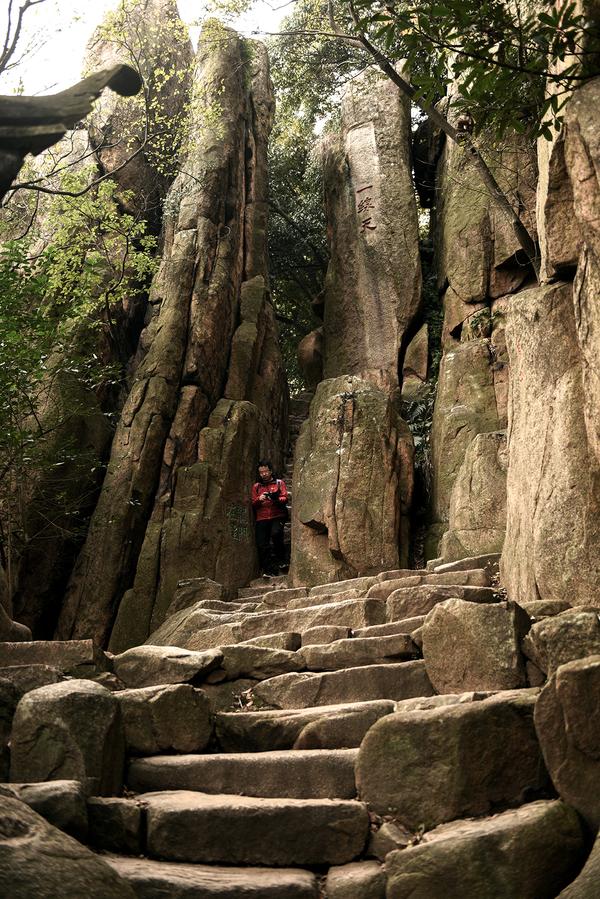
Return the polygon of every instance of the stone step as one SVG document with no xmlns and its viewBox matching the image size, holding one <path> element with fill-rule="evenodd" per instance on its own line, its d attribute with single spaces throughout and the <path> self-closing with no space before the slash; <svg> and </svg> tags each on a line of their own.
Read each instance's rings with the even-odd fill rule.
<svg viewBox="0 0 600 899">
<path fill-rule="evenodd" d="M 408 634 L 401 633 L 393 635 L 343 639 L 328 644 L 303 647 L 297 654 L 302 660 L 307 671 L 330 671 L 389 662 L 405 661 L 420 658 L 421 653 Z"/>
<path fill-rule="evenodd" d="M 344 864 L 358 857 L 364 849 L 369 831 L 369 818 L 366 805 L 354 800 L 256 798 L 225 795 L 211 795 L 184 790 L 179 791 L 141 794 L 137 799 L 145 806 L 147 830 L 147 851 L 150 856 L 165 860 L 240 865 L 299 866 Z"/>
<path fill-rule="evenodd" d="M 410 634 L 422 626 L 425 620 L 426 615 L 421 615 L 389 622 L 379 625 L 356 629 L 352 632 L 353 638 L 364 638 L 393 635 L 396 634 Z"/>
<path fill-rule="evenodd" d="M 498 574 L 501 553 L 493 553 L 470 557 L 455 561 L 445 563 L 440 560 L 432 560 L 431 567 L 433 571 L 438 573 L 452 571 L 453 572 L 479 568 L 484 568 L 491 576 Z M 429 562 L 427 567 L 429 571 Z"/>
<path fill-rule="evenodd" d="M 412 575 L 403 576 L 399 578 L 392 577 L 394 572 L 385 573 L 380 582 L 372 586 L 367 592 L 367 596 L 387 599 L 392 592 L 399 588 L 417 587 L 422 585 L 439 586 L 458 586 L 491 587 L 491 579 L 488 573 L 482 569 L 474 570 L 440 573 L 413 572 Z"/>
<path fill-rule="evenodd" d="M 411 587 L 404 587 L 394 590 L 388 597 L 386 601 L 386 617 L 388 621 L 402 618 L 428 614 L 439 603 L 447 599 L 462 599 L 466 601 L 477 603 L 492 603 L 500 601 L 500 597 L 493 588 L 485 587 L 465 586 L 422 585 Z"/>
<path fill-rule="evenodd" d="M 231 794 L 268 798 L 318 799 L 356 799 L 354 768 L 358 753 L 356 749 L 328 751 L 277 751 L 199 755 L 164 756 L 136 759 L 130 763 L 127 779 L 129 788 L 136 792 L 148 792 L 174 790 L 188 790 L 206 793 Z"/>
<path fill-rule="evenodd" d="M 370 722 L 396 711 L 396 703 L 392 700 L 377 700 L 379 701 L 348 703 L 304 709 L 278 710 L 264 710 L 245 712 L 220 712 L 215 717 L 215 726 L 218 745 L 223 751 L 229 753 L 256 752 L 291 749 L 306 726 L 322 719 L 329 719 L 342 715 L 354 715 L 358 719 Z"/>
<path fill-rule="evenodd" d="M 397 701 L 409 698 L 433 695 L 434 691 L 427 675 L 424 661 L 418 661 L 370 665 L 323 673 L 294 673 L 281 675 L 258 683 L 252 690 L 253 700 L 264 705 L 282 709 L 303 708 L 368 700 L 389 699 Z"/>
<path fill-rule="evenodd" d="M 228 867 L 156 861 L 151 859 L 109 855 L 102 855 L 103 859 L 133 888 L 134 894 L 142 899 L 157 899 L 168 896 L 172 899 L 242 899 L 318 899 L 319 893 L 317 878 L 312 872 L 295 869 L 280 868 L 276 869 L 260 867 L 250 868 Z"/>
<path fill-rule="evenodd" d="M 285 610 L 294 610 L 311 608 L 315 606 L 337 604 L 351 600 L 362 599 L 366 597 L 358 591 L 347 590 L 343 592 L 328 594 L 311 595 L 301 594 L 286 600 L 276 599 L 274 602 L 271 598 L 272 594 L 267 594 L 256 611 L 260 612 L 273 610 L 279 608 Z"/>
</svg>

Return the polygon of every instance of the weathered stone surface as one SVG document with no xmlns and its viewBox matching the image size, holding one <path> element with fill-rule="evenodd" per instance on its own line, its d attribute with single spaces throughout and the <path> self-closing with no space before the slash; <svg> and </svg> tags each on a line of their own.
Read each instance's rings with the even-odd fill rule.
<svg viewBox="0 0 600 899">
<path fill-rule="evenodd" d="M 475 436 L 468 448 L 455 480 L 450 499 L 448 529 L 442 539 L 439 550 L 441 558 L 448 561 L 488 552 L 501 552 L 506 528 L 506 478 L 508 465 L 506 431 L 493 431 Z"/>
<path fill-rule="evenodd" d="M 27 665 L 12 665 L 0 668 L 0 680 L 7 680 L 14 686 L 18 694 L 19 698 L 26 693 L 39 687 L 61 682 L 66 676 L 59 669 L 51 666 L 40 664 Z"/>
<path fill-rule="evenodd" d="M 236 631 L 242 639 L 277 630 L 291 630 L 303 633 L 310 628 L 333 625 L 353 628 L 382 623 L 385 619 L 385 603 L 375 599 L 357 599 L 294 610 L 289 610 L 245 616 L 244 620 Z"/>
<path fill-rule="evenodd" d="M 416 698 L 404 700 L 397 702 L 395 706 L 395 711 L 399 712 L 410 711 L 422 711 L 447 707 L 467 703 L 476 702 L 488 698 L 491 694 L 487 691 L 472 691 L 459 694 L 447 694 Z"/>
<path fill-rule="evenodd" d="M 397 620 L 407 617 L 426 615 L 439 603 L 449 599 L 461 599 L 468 602 L 477 603 L 493 603 L 497 602 L 497 596 L 493 588 L 482 587 L 444 586 L 422 585 L 423 586 L 398 588 L 389 595 L 386 604 L 388 620 Z"/>
<path fill-rule="evenodd" d="M 510 224 L 496 208 L 493 200 L 459 147 L 453 141 L 446 141 L 438 166 L 436 188 L 435 240 L 438 253 L 438 283 L 441 288 L 446 282 L 464 303 L 477 303 L 492 297 L 498 297 L 519 289 L 530 274 L 530 269 L 523 262 L 518 241 Z M 516 135 L 511 138 L 503 138 L 501 146 L 493 144 L 488 135 L 488 159 L 496 178 L 513 206 L 518 211 L 530 233 L 535 235 L 535 213 L 537 169 L 535 151 L 524 136 Z M 453 121 L 459 112 L 450 110 Z"/>
<path fill-rule="evenodd" d="M 428 696 L 433 692 L 422 661 L 400 663 L 376 664 L 320 674 L 304 673 L 283 675 L 263 682 L 254 687 L 253 696 L 263 704 L 283 709 L 314 706 L 357 701 L 383 699 L 399 700 L 417 696 Z"/>
<path fill-rule="evenodd" d="M 595 899 L 598 891 L 598 884 L 600 881 L 600 838 L 597 837 L 591 852 L 583 868 L 576 878 L 558 895 L 557 899 Z"/>
<path fill-rule="evenodd" d="M 28 665 L 48 665 L 74 677 L 92 676 L 102 671 L 110 670 L 110 663 L 108 657 L 95 644 L 92 640 L 58 641 L 36 641 L 25 643 L 8 643 L 0 644 L 1 659 L 4 666 Z"/>
<path fill-rule="evenodd" d="M 277 710 L 231 713 L 221 713 L 216 716 L 216 735 L 221 749 L 226 752 L 260 752 L 279 749 L 291 749 L 305 727 L 313 721 L 322 720 L 346 714 L 360 716 L 371 716 L 380 717 L 395 711 L 395 702 L 390 700 L 350 703 L 302 709 Z"/>
<path fill-rule="evenodd" d="M 408 829 L 394 821 L 386 821 L 376 830 L 372 831 L 367 852 L 369 857 L 374 857 L 384 862 L 387 855 L 393 850 L 406 848 L 411 842 L 414 836 Z"/>
<path fill-rule="evenodd" d="M 426 835 L 420 843 L 392 853 L 386 858 L 387 899 L 401 899 L 409 895 L 415 899 L 462 899 L 465 895 L 485 899 L 550 899 L 578 871 L 584 852 L 584 838 L 579 820 L 572 809 L 558 801 L 531 803 L 520 808 L 482 819 L 463 821 L 441 826 Z"/>
<path fill-rule="evenodd" d="M 368 830 L 368 815 L 365 805 L 354 801 L 271 799 L 202 794 L 185 791 L 142 794 L 140 799 L 147 803 L 148 851 L 150 855 L 185 861 L 281 865 L 340 864 L 350 861 L 360 854 L 365 844 Z"/>
<path fill-rule="evenodd" d="M 351 629 L 334 625 L 329 626 L 315 627 L 307 629 L 302 635 L 302 646 L 329 644 L 337 640 L 345 639 L 351 636 Z"/>
<path fill-rule="evenodd" d="M 293 491 L 291 581 L 293 585 L 321 584 L 398 566 L 407 553 L 407 517 L 412 495 L 412 470 L 413 442 L 407 425 L 398 415 L 389 394 L 367 381 L 357 377 L 340 377 L 322 382 L 317 389 L 311 408 L 310 419 L 303 427 L 296 444 Z"/>
<path fill-rule="evenodd" d="M 491 587 L 490 575 L 482 569 L 478 570 L 440 573 L 415 572 L 411 575 L 405 575 L 398 578 L 386 577 L 368 590 L 367 597 L 374 597 L 387 599 L 394 590 L 425 585 L 430 586 L 464 586 Z"/>
<path fill-rule="evenodd" d="M 326 883 L 326 894 L 329 899 L 385 899 L 386 878 L 382 866 L 376 862 L 357 862 L 342 866 L 329 868 Z"/>
<path fill-rule="evenodd" d="M 506 690 L 526 686 L 525 659 L 521 651 L 521 642 L 530 627 L 529 617 L 515 604 L 502 602 L 489 605 L 483 605 L 451 599 L 437 605 L 427 617 L 423 626 L 423 654 L 428 675 L 435 690 L 439 693 L 494 690 Z"/>
<path fill-rule="evenodd" d="M 298 652 L 298 656 L 303 660 L 305 668 L 310 671 L 331 671 L 358 666 L 413 659 L 420 655 L 416 647 L 407 633 L 394 635 L 365 638 L 356 638 L 341 640 L 321 646 L 305 646 Z"/>
<path fill-rule="evenodd" d="M 213 714 L 223 711 L 239 710 L 246 707 L 250 696 L 250 692 L 254 686 L 259 682 L 254 679 L 246 678 L 241 678 L 236 680 L 223 682 L 216 684 L 203 684 L 203 691 L 209 699 Z"/>
<path fill-rule="evenodd" d="M 222 680 L 235 680 L 241 678 L 251 678 L 262 680 L 286 673 L 301 671 L 306 667 L 303 657 L 298 653 L 264 647 L 239 644 L 219 647 L 223 655 L 223 661 L 207 677 L 207 683 L 217 683 Z"/>
<path fill-rule="evenodd" d="M 489 699 L 425 711 L 403 712 L 387 716 L 375 724 L 367 734 L 361 746 L 356 770 L 359 795 L 379 814 L 395 814 L 401 822 L 413 829 L 423 825 L 428 829 L 446 821 L 472 814 L 484 814 L 498 804 L 522 801 L 524 793 L 544 790 L 548 781 L 533 723 L 535 692 L 520 690 L 497 694 Z"/>
<path fill-rule="evenodd" d="M 318 899 L 318 886 L 316 876 L 310 872 L 294 869 L 250 868 L 220 867 L 215 865 L 177 864 L 152 860 L 108 856 L 104 859 L 117 873 L 133 887 L 138 897 L 157 895 L 156 889 L 172 899 L 234 899 L 280 899 Z"/>
<path fill-rule="evenodd" d="M 276 751 L 172 757 L 168 756 L 133 761 L 128 771 L 128 786 L 136 792 L 153 792 L 167 790 L 190 790 L 213 794 L 236 794 L 259 797 L 352 799 L 356 797 L 354 770 L 357 752 L 354 748 L 341 750 L 301 752 Z"/>
<path fill-rule="evenodd" d="M 166 612 L 166 618 L 178 612 L 202 601 L 210 601 L 225 602 L 231 599 L 231 590 L 207 577 L 201 577 L 185 580 L 178 583 L 172 600 Z"/>
<path fill-rule="evenodd" d="M 512 377 L 509 447 L 510 463 L 507 484 L 507 530 L 501 565 L 504 583 L 511 598 L 516 601 L 565 599 L 573 605 L 597 606 L 597 587 L 600 575 L 600 462 L 591 448 L 585 423 L 581 354 L 576 332 L 571 284 L 557 283 L 522 292 L 511 300 L 508 317 L 507 337 Z"/>
<path fill-rule="evenodd" d="M 321 596 L 325 595 L 330 596 L 344 594 L 351 591 L 355 594 L 366 595 L 369 588 L 379 581 L 379 576 L 364 576 L 362 577 L 352 578 L 332 583 L 319 584 L 311 588 L 309 592 L 309 596 Z"/>
<path fill-rule="evenodd" d="M 397 634 L 411 634 L 423 625 L 426 615 L 421 615 L 390 622 L 380 625 L 374 625 L 370 627 L 360 628 L 353 630 L 353 637 L 358 638 L 366 638 L 380 636 L 387 636 Z"/>
<path fill-rule="evenodd" d="M 600 728 L 597 711 L 600 694 L 600 654 L 567 663 L 559 668 L 541 692 L 535 712 L 535 725 L 547 766 L 554 785 L 562 798 L 577 809 L 595 831 L 600 827 L 600 798 L 597 787 L 600 765 Z"/>
<path fill-rule="evenodd" d="M 324 352 L 323 327 L 319 327 L 308 334 L 299 342 L 297 353 L 298 365 L 306 384 L 310 390 L 315 390 L 318 385 L 323 378 Z"/>
<path fill-rule="evenodd" d="M 135 899 L 135 893 L 104 861 L 71 837 L 56 828 L 22 802 L 10 797 L 0 796 L 0 812 L 2 823 L 0 838 L 0 894 L 15 899 L 54 899 L 58 896 L 68 899 L 81 899 L 82 895 L 94 899 Z"/>
<path fill-rule="evenodd" d="M 205 679 L 206 675 L 221 664 L 223 656 L 219 649 L 196 652 L 171 646 L 139 646 L 126 651 L 114 657 L 113 662 L 115 673 L 126 686 L 135 688 L 166 684 L 189 683 L 198 683 Z"/>
<path fill-rule="evenodd" d="M 63 683 L 42 687 L 27 694 L 20 700 L 14 718 L 11 739 L 11 780 L 21 782 L 74 779 L 80 781 L 87 794 L 110 795 L 119 791 L 122 783 L 125 745 L 119 705 L 114 695 L 100 685 L 84 680 L 71 680 Z"/>
<path fill-rule="evenodd" d="M 431 440 L 432 464 L 432 509 L 433 521 L 447 526 L 452 491 L 466 453 L 473 439 L 479 434 L 498 430 L 507 424 L 500 417 L 494 386 L 494 355 L 489 339 L 480 339 L 461 344 L 447 352 L 442 359 L 432 425 Z"/>
<path fill-rule="evenodd" d="M 491 553 L 459 560 L 452 562 L 445 563 L 439 560 L 434 560 L 433 571 L 437 573 L 455 572 L 474 569 L 484 569 L 491 576 L 497 575 L 499 569 L 500 557 L 500 553 Z"/>
<path fill-rule="evenodd" d="M 551 675 L 560 665 L 573 660 L 600 653 L 600 622 L 597 611 L 590 609 L 570 609 L 554 616 L 546 618 L 534 624 L 523 643 L 523 648 L 527 656 L 545 673 Z"/>
<path fill-rule="evenodd" d="M 380 703 L 360 703 L 361 708 L 354 710 L 340 710 L 305 724 L 293 745 L 294 750 L 342 749 L 359 747 L 366 733 L 375 722 L 385 715 L 395 710 L 392 703 L 388 708 Z"/>
<path fill-rule="evenodd" d="M 213 731 L 210 703 L 204 692 L 185 683 L 119 691 L 116 695 L 121 710 L 128 753 L 138 755 L 151 755 L 169 751 L 182 752 L 199 752 L 205 750 Z"/>
<path fill-rule="evenodd" d="M 263 646 L 274 649 L 278 649 L 293 652 L 299 649 L 302 644 L 302 634 L 295 632 L 282 632 L 280 633 L 251 638 L 240 645 L 252 645 Z"/>
<path fill-rule="evenodd" d="M 341 106 L 341 133 L 324 144 L 324 181 L 330 244 L 330 260 L 325 286 L 324 335 L 325 349 L 324 378 L 335 378 L 345 374 L 370 377 L 385 387 L 398 387 L 399 366 L 407 340 L 407 332 L 419 308 L 421 279 L 418 245 L 418 220 L 412 185 L 409 141 L 410 123 L 409 104 L 391 82 L 379 74 L 367 72 L 348 82 Z"/>
<path fill-rule="evenodd" d="M 566 600 L 532 600 L 530 601 L 523 601 L 519 602 L 519 606 L 525 611 L 532 621 L 551 616 L 557 615 L 572 608 Z"/>
<path fill-rule="evenodd" d="M 12 796 L 24 803 L 44 818 L 52 825 L 78 839 L 86 841 L 88 829 L 86 799 L 79 781 L 64 780 L 66 781 L 52 781 L 45 783 L 15 783 L 0 785 L 0 796 Z"/>
<path fill-rule="evenodd" d="M 299 598 L 306 597 L 309 592 L 309 588 L 300 586 L 295 588 L 285 588 L 272 591 L 264 594 L 262 598 L 262 603 L 266 606 L 274 608 L 287 608 L 290 601 Z"/>
<path fill-rule="evenodd" d="M 189 133 L 189 154 L 170 191 L 161 264 L 151 288 L 152 313 L 141 339 L 142 355 L 114 437 L 108 469 L 84 545 L 74 569 L 57 630 L 58 637 L 94 636 L 104 645 L 114 624 L 111 647 L 116 652 L 142 643 L 163 621 L 180 579 L 207 577 L 233 587 L 249 582 L 257 564 L 248 492 L 260 454 L 271 453 L 276 466 L 281 463 L 287 411 L 287 396 L 273 313 L 266 286 L 266 151 L 273 110 L 266 49 L 253 43 L 251 72 L 247 69 L 248 47 L 234 32 L 224 28 L 219 41 L 210 30 L 199 41 L 194 108 L 199 111 Z M 218 91 L 220 99 L 218 122 L 200 112 Z"/>
<path fill-rule="evenodd" d="M 106 852 L 123 852 L 129 854 L 139 855 L 143 851 L 142 826 L 142 815 L 140 805 L 130 800 L 118 798 L 102 798 L 94 797 L 89 799 L 87 804 L 89 828 L 89 842 L 95 849 Z"/>
<path fill-rule="evenodd" d="M 219 645 L 235 642 L 235 632 L 233 624 L 240 620 L 241 616 L 237 609 L 227 613 L 221 613 L 215 610 L 207 609 L 200 603 L 180 611 L 169 617 L 154 631 L 149 636 L 146 643 L 153 646 L 178 646 L 182 648 L 198 650 L 210 649 Z"/>
</svg>

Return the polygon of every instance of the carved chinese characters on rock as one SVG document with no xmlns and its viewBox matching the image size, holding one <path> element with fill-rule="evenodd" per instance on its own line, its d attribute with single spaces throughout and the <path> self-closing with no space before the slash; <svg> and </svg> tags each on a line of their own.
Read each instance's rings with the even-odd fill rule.
<svg viewBox="0 0 600 899">
<path fill-rule="evenodd" d="M 372 196 L 373 184 L 369 184 L 355 190 L 355 192 L 360 233 L 365 234 L 369 231 L 376 231 L 375 215 L 376 205 Z"/>
</svg>

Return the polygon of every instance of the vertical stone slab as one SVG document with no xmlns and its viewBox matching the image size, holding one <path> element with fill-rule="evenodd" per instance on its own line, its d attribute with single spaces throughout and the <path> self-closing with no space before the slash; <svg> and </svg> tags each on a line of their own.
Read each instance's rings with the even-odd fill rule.
<svg viewBox="0 0 600 899">
<path fill-rule="evenodd" d="M 407 515 L 412 493 L 413 443 L 408 427 L 398 414 L 387 392 L 358 377 L 346 377 L 322 381 L 316 392 L 308 422 L 304 425 L 297 443 L 294 469 L 291 578 L 293 584 L 315 584 L 334 581 L 397 567 L 405 563 L 407 551 Z"/>
<path fill-rule="evenodd" d="M 598 605 L 598 585 L 600 574 L 600 465 L 588 442 L 584 408 L 585 400 L 580 349 L 577 338 L 571 284 L 561 282 L 524 291 L 513 298 L 509 308 L 506 334 L 512 375 L 509 404 L 509 465 L 507 481 L 507 529 L 501 565 L 502 576 L 510 597 L 515 601 L 566 599 L 573 605 Z"/>
<path fill-rule="evenodd" d="M 342 101 L 340 134 L 324 146 L 324 176 L 331 261 L 326 275 L 324 323 L 324 378 L 332 378 L 344 375 L 361 375 L 391 388 L 399 385 L 399 368 L 410 328 L 420 306 L 421 277 L 418 244 L 418 222 L 412 182 L 409 146 L 410 122 L 409 105 L 389 79 L 367 73 L 350 82 Z"/>
</svg>

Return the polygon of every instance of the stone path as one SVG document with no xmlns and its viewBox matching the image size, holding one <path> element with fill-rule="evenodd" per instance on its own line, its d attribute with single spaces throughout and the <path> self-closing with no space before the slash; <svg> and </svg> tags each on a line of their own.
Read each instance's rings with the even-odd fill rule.
<svg viewBox="0 0 600 899">
<path fill-rule="evenodd" d="M 404 897 L 539 897 L 555 895 L 546 884 L 566 885 L 583 859 L 583 835 L 575 812 L 554 798 L 532 719 L 539 689 L 530 686 L 523 665 L 512 663 L 521 620 L 491 584 L 496 560 L 487 557 L 428 571 L 390 571 L 344 583 L 289 589 L 280 583 L 240 589 L 234 612 L 215 607 L 200 633 L 222 632 L 213 621 L 223 618 L 238 641 L 197 651 L 160 646 L 138 647 L 112 658 L 87 641 L 3 644 L 1 674 L 27 695 L 15 716 L 11 744 L 11 780 L 56 780 L 45 807 L 23 786 L 19 797 L 51 818 L 61 807 L 68 831 L 77 794 L 87 807 L 86 840 L 138 897 L 297 899 L 400 899 Z M 101 795 L 101 770 L 80 797 L 83 767 L 115 765 L 114 740 L 96 726 L 93 747 L 86 742 L 85 705 L 99 700 L 96 690 L 118 705 L 123 720 L 127 760 L 123 795 Z M 461 863 L 474 882 L 469 893 L 447 859 L 445 828 L 455 828 L 461 840 L 482 841 L 494 862 L 493 887 L 485 884 L 470 853 Z M 448 610 L 477 636 L 477 621 L 491 609 L 498 620 L 478 647 L 445 643 L 445 663 L 440 656 L 434 618 Z M 36 748 L 45 719 L 55 726 L 54 758 L 50 761 Z M 515 845 L 530 853 L 526 879 L 514 871 Z M 461 689 L 437 690 L 430 678 L 459 677 Z M 492 652 L 497 685 L 480 659 Z M 78 746 L 79 763 L 73 763 L 62 740 Z M 72 731 L 67 740 L 56 723 L 69 720 Z M 411 887 L 422 876 L 424 887 Z"/>
</svg>

